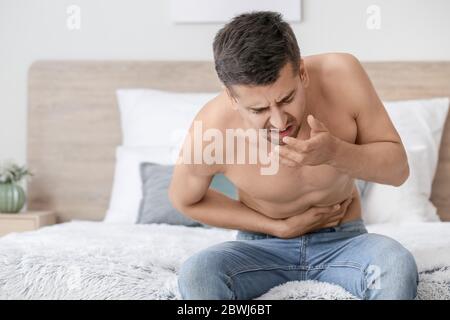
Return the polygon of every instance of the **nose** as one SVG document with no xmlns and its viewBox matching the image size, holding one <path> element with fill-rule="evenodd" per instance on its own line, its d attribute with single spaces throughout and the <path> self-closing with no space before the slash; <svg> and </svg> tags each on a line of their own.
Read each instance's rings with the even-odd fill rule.
<svg viewBox="0 0 450 320">
<path fill-rule="evenodd" d="M 287 115 L 277 107 L 273 107 L 271 111 L 271 114 L 269 122 L 274 128 L 281 129 L 281 130 L 285 128 L 287 119 Z"/>
</svg>

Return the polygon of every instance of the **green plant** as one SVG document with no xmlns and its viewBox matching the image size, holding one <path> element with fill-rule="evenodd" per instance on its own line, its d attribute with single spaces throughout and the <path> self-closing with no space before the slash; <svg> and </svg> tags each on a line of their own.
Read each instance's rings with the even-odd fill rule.
<svg viewBox="0 0 450 320">
<path fill-rule="evenodd" d="M 20 166 L 11 161 L 5 161 L 4 163 L 0 165 L 0 183 L 13 183 L 20 182 L 24 177 L 34 175 L 25 167 L 27 166 Z"/>
</svg>

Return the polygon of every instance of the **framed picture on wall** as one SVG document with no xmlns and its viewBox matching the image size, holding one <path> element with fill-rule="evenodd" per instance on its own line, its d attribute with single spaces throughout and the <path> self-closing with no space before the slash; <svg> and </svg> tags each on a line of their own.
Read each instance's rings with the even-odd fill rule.
<svg viewBox="0 0 450 320">
<path fill-rule="evenodd" d="M 262 11 L 264 10 L 280 12 L 286 21 L 291 22 L 301 22 L 301 0 L 171 0 L 170 5 L 171 20 L 176 23 L 221 23 L 229 21 L 232 17 L 240 13 L 252 11 Z"/>
</svg>

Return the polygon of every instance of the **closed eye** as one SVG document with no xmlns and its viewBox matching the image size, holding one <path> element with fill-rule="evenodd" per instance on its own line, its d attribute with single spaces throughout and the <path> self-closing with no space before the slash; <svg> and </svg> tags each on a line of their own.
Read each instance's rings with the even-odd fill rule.
<svg viewBox="0 0 450 320">
<path fill-rule="evenodd" d="M 254 109 L 250 109 L 251 112 L 255 114 L 259 114 L 264 112 L 268 110 L 270 108 L 265 107 L 267 108 Z"/>
<path fill-rule="evenodd" d="M 293 97 L 289 98 L 291 99 L 285 100 L 280 102 L 280 104 L 287 104 L 293 101 Z"/>
</svg>

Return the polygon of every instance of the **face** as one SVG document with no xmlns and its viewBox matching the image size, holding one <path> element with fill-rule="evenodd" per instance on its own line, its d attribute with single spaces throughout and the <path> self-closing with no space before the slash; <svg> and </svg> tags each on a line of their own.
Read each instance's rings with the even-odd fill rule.
<svg viewBox="0 0 450 320">
<path fill-rule="evenodd" d="M 271 143 L 283 145 L 282 138 L 286 136 L 297 137 L 304 116 L 306 105 L 305 92 L 308 82 L 308 76 L 302 60 L 301 59 L 300 69 L 294 73 L 290 63 L 286 64 L 281 70 L 278 78 L 274 84 L 263 86 L 233 85 L 228 93 L 232 101 L 232 107 L 239 113 L 247 128 L 262 129 L 266 129 L 268 133 L 266 137 Z"/>
</svg>

